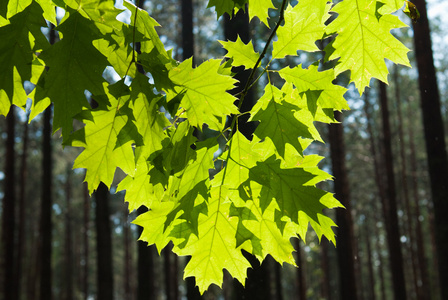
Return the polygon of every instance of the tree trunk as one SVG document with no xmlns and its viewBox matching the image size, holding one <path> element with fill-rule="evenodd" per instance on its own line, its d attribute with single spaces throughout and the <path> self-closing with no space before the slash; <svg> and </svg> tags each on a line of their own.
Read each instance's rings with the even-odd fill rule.
<svg viewBox="0 0 448 300">
<path fill-rule="evenodd" d="M 296 260 L 295 258 L 297 267 L 298 266 L 297 270 L 297 274 L 296 278 L 297 282 L 296 287 L 297 285 L 297 295 L 299 300 L 306 300 L 307 290 L 306 278 L 305 265 L 305 260 L 303 260 L 303 257 L 301 243 L 299 239 L 295 240 Z"/>
<path fill-rule="evenodd" d="M 336 209 L 336 223 L 338 224 L 337 237 L 337 252 L 339 267 L 340 293 L 341 299 L 357 299 L 357 291 L 355 271 L 355 252 L 353 243 L 354 237 L 353 222 L 351 212 L 351 205 L 347 172 L 345 162 L 345 144 L 343 138 L 342 114 L 339 112 L 335 112 L 335 118 L 342 123 L 336 124 L 330 124 L 329 129 L 330 153 L 331 157 L 333 174 L 335 178 L 334 185 L 335 197 L 345 206 L 346 210 Z"/>
<path fill-rule="evenodd" d="M 367 265 L 368 270 L 367 291 L 366 291 L 368 295 L 367 299 L 371 299 L 374 300 L 376 299 L 375 288 L 374 290 L 375 282 L 374 274 L 373 270 L 372 251 L 371 243 L 370 239 L 371 235 L 370 232 L 370 228 L 372 225 L 375 226 L 377 225 L 373 222 L 367 222 L 368 225 L 364 225 L 364 233 L 363 235 L 365 239 L 366 243 L 366 247 Z M 373 218 L 370 216 L 366 216 L 366 218 Z"/>
<path fill-rule="evenodd" d="M 330 276 L 329 257 L 328 258 L 329 254 L 328 255 L 329 248 L 329 244 L 328 240 L 324 239 L 321 241 L 320 250 L 320 259 L 321 257 L 320 267 L 322 271 L 322 276 L 320 282 L 320 291 L 321 299 L 332 300 L 332 295 L 330 291 L 331 291 L 330 282 L 331 274 Z"/>
<path fill-rule="evenodd" d="M 370 148 L 371 157 L 373 158 L 375 183 L 377 187 L 382 209 L 384 214 L 387 205 L 385 191 L 384 183 L 381 176 L 381 169 L 375 142 L 373 129 L 375 126 L 373 120 L 369 98 L 368 89 L 365 94 L 365 100 L 364 109 L 367 121 L 367 131 L 369 136 Z M 378 254 L 379 266 L 380 289 L 381 295 L 381 299 L 384 300 L 386 299 L 386 294 L 384 274 L 384 263 L 383 257 L 381 253 L 381 246 L 379 240 L 380 239 L 376 239 L 375 247 Z M 388 225 L 389 226 L 386 220 L 382 218 L 375 214 L 375 226 L 373 229 L 374 236 L 378 237 L 379 235 L 378 228 L 376 224 L 380 221 L 385 225 L 386 229 Z M 387 235 L 387 228 L 386 233 Z"/>
<path fill-rule="evenodd" d="M 425 0 L 415 0 L 414 2 L 420 12 L 420 19 L 413 24 L 415 48 L 415 53 L 419 75 L 419 83 L 422 112 L 429 173 L 434 208 L 436 237 L 438 259 L 439 279 L 441 283 L 441 293 L 442 299 L 448 299 L 448 256 L 448 217 L 448 159 L 445 140 L 444 126 L 441 113 L 440 98 L 434 65 L 431 39 Z"/>
<path fill-rule="evenodd" d="M 72 195 L 71 186 L 71 168 L 69 167 L 67 171 L 66 185 L 65 188 L 66 197 L 65 224 L 65 232 L 64 255 L 64 280 L 63 284 L 64 288 L 63 293 L 63 299 L 68 300 L 72 300 L 74 295 L 73 284 L 73 252 L 72 233 L 73 233 L 71 221 L 71 199 Z"/>
<path fill-rule="evenodd" d="M 154 265 L 155 245 L 148 247 L 146 242 L 138 241 L 137 248 L 138 246 L 138 264 L 137 293 L 137 300 L 152 300 L 156 299 L 155 282 Z M 142 206 L 138 210 L 138 214 L 141 214 L 147 211 L 147 208 Z M 139 226 L 139 233 L 140 235 L 143 229 Z"/>
<path fill-rule="evenodd" d="M 89 296 L 89 284 L 88 286 L 89 278 L 89 237 L 90 211 L 90 199 L 87 184 L 84 184 L 82 188 L 83 190 L 83 217 L 82 242 L 83 246 L 82 251 L 82 255 L 83 263 L 81 266 L 82 270 L 81 283 L 81 287 L 84 300 L 88 300 Z"/>
<path fill-rule="evenodd" d="M 7 137 L 6 146 L 5 165 L 4 194 L 2 208 L 2 237 L 3 271 L 3 291 L 5 299 L 17 299 L 18 295 L 18 288 L 15 273 L 15 218 L 15 204 L 16 200 L 15 191 L 16 184 L 15 179 L 15 153 L 14 149 L 15 141 L 15 109 L 12 107 L 6 119 L 7 125 Z"/>
<path fill-rule="evenodd" d="M 382 118 L 382 123 L 385 166 L 386 172 L 386 190 L 387 202 L 385 214 L 386 223 L 390 225 L 386 225 L 388 245 L 389 249 L 394 295 L 395 299 L 406 299 L 406 290 L 403 266 L 403 258 L 400 240 L 399 226 L 397 212 L 397 205 L 395 183 L 395 179 L 393 167 L 392 139 L 389 118 L 388 100 L 387 96 L 386 85 L 380 81 L 380 99 Z"/>
<path fill-rule="evenodd" d="M 97 233 L 96 237 L 97 245 L 97 275 L 98 293 L 97 300 L 112 300 L 114 297 L 113 271 L 112 264 L 112 248 L 111 231 L 109 207 L 109 192 L 108 188 L 104 183 L 100 183 L 95 193 L 96 206 L 95 207 L 95 220 Z"/>
<path fill-rule="evenodd" d="M 164 264 L 165 286 L 165 292 L 167 300 L 178 300 L 178 294 L 179 296 L 178 290 L 177 269 L 177 256 L 171 252 L 172 244 L 170 243 L 163 251 Z"/>
<path fill-rule="evenodd" d="M 404 202 L 405 209 L 407 230 L 406 234 L 409 238 L 407 245 L 408 254 L 407 256 L 411 263 L 412 272 L 410 272 L 412 276 L 413 288 L 417 298 L 423 300 L 425 296 L 420 288 L 419 281 L 421 282 L 421 278 L 419 275 L 417 255 L 415 250 L 416 240 L 413 221 L 419 217 L 414 215 L 412 211 L 409 196 L 409 191 L 407 167 L 408 164 L 405 149 L 403 126 L 403 121 L 401 105 L 402 100 L 400 95 L 398 71 L 398 67 L 395 65 L 393 76 L 395 91 L 395 97 L 397 112 L 398 132 L 400 163 L 400 173 L 402 190 L 403 194 L 402 195 Z"/>
<path fill-rule="evenodd" d="M 124 291 L 124 300 L 132 300 L 131 283 L 132 279 L 131 274 L 131 266 L 132 262 L 130 245 L 131 241 L 130 236 L 130 229 L 128 221 L 128 217 L 129 215 L 127 205 L 126 205 L 124 210 L 123 227 L 123 235 L 124 251 L 125 255 L 124 256 L 124 287 L 123 285 Z"/>
<path fill-rule="evenodd" d="M 23 271 L 23 262 L 25 261 L 32 262 L 24 255 L 25 251 L 25 247 L 27 240 L 25 236 L 26 231 L 27 221 L 25 214 L 27 206 L 25 205 L 27 176 L 27 152 L 29 136 L 28 132 L 29 130 L 28 122 L 26 121 L 24 124 L 24 129 L 22 151 L 21 157 L 20 178 L 20 187 L 18 203 L 18 236 L 17 253 L 16 276 L 16 282 L 19 292 L 18 299 L 21 299 L 22 284 L 23 280 L 26 276 Z"/>
<path fill-rule="evenodd" d="M 43 142 L 43 163 L 42 168 L 43 172 L 42 179 L 42 194 L 40 228 L 40 244 L 41 248 L 40 267 L 40 300 L 52 300 L 52 264 L 51 260 L 52 254 L 52 194 L 53 191 L 52 186 L 52 145 L 51 141 L 52 129 L 51 123 L 52 109 L 52 105 L 44 111 Z"/>
<path fill-rule="evenodd" d="M 409 122 L 408 134 L 409 138 L 410 160 L 410 166 L 412 186 L 411 191 L 413 198 L 414 206 L 413 204 L 414 212 L 413 214 L 416 219 L 416 226 L 415 231 L 417 246 L 417 250 L 418 262 L 422 284 L 422 300 L 431 299 L 431 295 L 432 291 L 429 282 L 428 266 L 427 266 L 423 236 L 422 228 L 420 218 L 421 215 L 420 208 L 418 190 L 418 179 L 419 173 L 417 169 L 417 165 L 416 152 L 414 138 L 414 130 L 413 121 Z M 411 107 L 408 102 L 408 117 L 412 119 L 413 113 Z M 431 222 L 430 218 L 428 221 Z"/>
<path fill-rule="evenodd" d="M 279 300 L 283 300 L 282 278 L 282 266 L 278 263 L 274 261 L 273 260 L 275 271 L 274 277 L 275 283 L 275 298 L 273 299 Z"/>
<path fill-rule="evenodd" d="M 194 55 L 194 45 L 193 22 L 193 5 L 192 0 L 181 0 L 182 22 L 182 57 L 184 60 L 189 58 Z M 194 61 L 193 64 L 194 66 Z"/>
</svg>

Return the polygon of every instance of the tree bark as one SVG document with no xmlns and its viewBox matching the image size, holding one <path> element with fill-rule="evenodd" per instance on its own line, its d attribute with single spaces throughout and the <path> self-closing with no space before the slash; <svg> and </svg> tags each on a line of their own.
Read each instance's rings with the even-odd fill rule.
<svg viewBox="0 0 448 300">
<path fill-rule="evenodd" d="M 137 295 L 137 300 L 152 300 L 156 299 L 155 283 L 154 264 L 154 255 L 155 250 L 154 245 L 148 247 L 146 242 L 138 241 L 138 256 Z M 141 214 L 147 211 L 147 208 L 142 206 L 138 210 L 138 214 Z M 139 226 L 139 233 L 140 235 L 143 229 Z"/>
<path fill-rule="evenodd" d="M 64 280 L 63 284 L 64 288 L 63 295 L 63 299 L 68 300 L 72 300 L 74 295 L 73 282 L 73 246 L 72 237 L 73 229 L 72 231 L 71 210 L 71 199 L 72 195 L 71 184 L 71 168 L 69 167 L 67 171 L 66 183 L 65 190 L 66 196 L 65 223 L 65 232 L 64 255 Z"/>
<path fill-rule="evenodd" d="M 89 234 L 90 214 L 90 199 L 87 184 L 84 184 L 82 188 L 83 190 L 83 217 L 82 242 L 83 246 L 82 251 L 82 257 L 83 263 L 81 266 L 82 270 L 81 283 L 81 287 L 84 300 L 88 300 L 89 296 L 89 284 L 88 286 L 89 278 L 89 237 L 88 232 Z"/>
<path fill-rule="evenodd" d="M 18 288 L 15 273 L 15 221 L 15 204 L 16 200 L 15 191 L 16 184 L 15 179 L 15 153 L 14 149 L 15 141 L 15 109 L 12 107 L 6 119 L 7 125 L 6 129 L 7 133 L 6 147 L 5 164 L 4 194 L 2 208 L 2 232 L 3 276 L 3 291 L 5 299 L 17 299 L 18 295 Z"/>
<path fill-rule="evenodd" d="M 409 140 L 410 158 L 409 156 L 410 164 L 411 178 L 412 184 L 411 193 L 413 197 L 413 210 L 414 210 L 413 214 L 416 219 L 415 234 L 416 238 L 417 248 L 418 263 L 420 272 L 422 287 L 422 300 L 431 299 L 432 291 L 429 282 L 428 266 L 426 260 L 425 249 L 423 239 L 423 235 L 420 217 L 421 216 L 419 199 L 418 190 L 418 185 L 419 181 L 418 179 L 419 173 L 417 169 L 417 165 L 416 152 L 414 138 L 414 128 L 412 120 L 409 124 L 408 132 Z M 408 117 L 412 119 L 413 113 L 411 107 L 408 102 Z M 431 221 L 428 217 L 428 221 L 431 222 Z"/>
<path fill-rule="evenodd" d="M 194 45 L 193 22 L 193 4 L 192 0 L 181 0 L 182 24 L 182 57 L 184 60 L 194 56 Z M 194 61 L 193 64 L 194 66 Z"/>
<path fill-rule="evenodd" d="M 414 2 L 420 12 L 420 19 L 413 24 L 414 33 L 415 53 L 419 75 L 419 82 L 421 106 L 422 113 L 429 173 L 432 196 L 434 207 L 436 237 L 438 258 L 439 279 L 441 283 L 441 293 L 442 299 L 448 299 L 448 284 L 443 284 L 448 282 L 448 217 L 448 159 L 445 140 L 444 125 L 441 112 L 440 98 L 434 65 L 431 39 L 425 0 L 415 0 Z"/>
<path fill-rule="evenodd" d="M 407 168 L 408 163 L 405 151 L 405 146 L 403 126 L 403 121 L 401 104 L 402 100 L 400 94 L 400 85 L 397 66 L 395 66 L 393 75 L 397 115 L 400 164 L 400 173 L 402 190 L 402 194 L 406 216 L 406 223 L 407 227 L 406 234 L 409 238 L 407 245 L 407 256 L 411 261 L 412 272 L 408 275 L 412 276 L 413 288 L 417 296 L 417 298 L 423 300 L 425 297 L 421 288 L 420 289 L 419 280 L 421 283 L 421 277 L 419 276 L 418 261 L 415 248 L 416 242 L 413 220 L 418 219 L 418 216 L 413 215 L 413 211 L 411 209 L 409 194 L 408 175 Z"/>
<path fill-rule="evenodd" d="M 163 251 L 164 264 L 165 286 L 165 292 L 167 300 L 178 300 L 178 292 L 177 269 L 177 256 L 171 252 L 172 244 L 170 243 Z"/>
<path fill-rule="evenodd" d="M 384 153 L 386 176 L 386 190 L 387 202 L 385 214 L 386 222 L 390 225 L 386 226 L 389 251 L 392 275 L 394 295 L 395 299 L 406 299 L 406 290 L 403 265 L 403 258 L 400 239 L 399 226 L 397 212 L 397 205 L 395 183 L 395 179 L 393 167 L 392 139 L 389 118 L 388 100 L 387 96 L 386 85 L 380 81 L 380 101 L 382 118 L 382 122 Z"/>
<path fill-rule="evenodd" d="M 18 238 L 17 251 L 16 278 L 16 282 L 19 292 L 18 299 L 21 299 L 22 283 L 25 280 L 21 280 L 26 277 L 23 271 L 23 262 L 28 260 L 24 254 L 25 252 L 26 239 L 25 235 L 26 231 L 27 221 L 25 214 L 27 206 L 25 205 L 27 176 L 27 152 L 29 136 L 28 132 L 29 130 L 28 122 L 24 122 L 24 126 L 23 141 L 21 158 L 20 175 L 20 189 L 18 203 Z M 31 264 L 31 261 L 27 261 L 30 263 Z"/>
<path fill-rule="evenodd" d="M 366 90 L 365 97 L 364 109 L 367 121 L 367 131 L 369 136 L 370 148 L 371 157 L 373 158 L 375 183 L 377 187 L 382 209 L 384 214 L 387 205 L 386 198 L 384 183 L 381 176 L 381 169 L 375 142 L 373 129 L 374 127 L 368 90 Z M 386 299 L 386 295 L 384 273 L 384 261 L 383 257 L 381 253 L 381 246 L 379 240 L 380 239 L 376 239 L 375 247 L 378 254 L 379 266 L 379 272 L 381 299 L 384 300 Z M 387 229 L 388 223 L 385 217 L 383 221 L 383 219 L 377 215 L 375 215 L 375 227 L 373 228 L 374 236 L 378 237 L 379 235 L 378 228 L 376 224 L 380 221 L 385 224 L 386 230 L 386 235 L 388 231 Z"/>
<path fill-rule="evenodd" d="M 40 267 L 40 300 L 52 300 L 52 264 L 51 260 L 52 254 L 52 205 L 53 201 L 52 192 L 52 168 L 53 164 L 52 159 L 52 145 L 51 141 L 52 129 L 51 123 L 52 109 L 52 105 L 44 111 L 43 140 L 43 161 L 42 168 L 43 172 L 42 179 L 42 193 L 41 208 L 40 231 L 40 244 L 41 248 Z"/>
<path fill-rule="evenodd" d="M 366 291 L 368 295 L 367 299 L 370 299 L 375 300 L 376 296 L 374 287 L 375 285 L 375 281 L 373 267 L 372 254 L 372 250 L 370 238 L 371 237 L 370 230 L 370 226 L 375 226 L 377 225 L 372 222 L 367 222 L 368 226 L 364 224 L 364 233 L 363 235 L 365 239 L 366 243 L 366 247 L 367 265 L 368 270 L 367 291 Z M 371 216 L 367 217 L 371 219 Z"/>
<path fill-rule="evenodd" d="M 324 239 L 321 241 L 320 250 L 320 259 L 321 257 L 320 267 L 322 271 L 322 276 L 320 282 L 320 291 L 321 299 L 332 300 L 332 294 L 329 292 L 331 291 L 330 282 L 331 274 L 330 276 L 329 255 L 328 253 L 329 249 L 329 244 L 328 240 Z"/>
<path fill-rule="evenodd" d="M 329 129 L 330 153 L 331 157 L 333 174 L 335 178 L 334 185 L 335 197 L 345 206 L 346 210 L 336 209 L 336 223 L 338 224 L 337 237 L 337 252 L 339 268 L 340 292 L 341 299 L 358 299 L 357 292 L 355 263 L 354 236 L 353 222 L 351 212 L 351 204 L 348 177 L 345 162 L 345 145 L 343 137 L 343 133 L 342 114 L 339 112 L 335 112 L 335 118 L 342 123 L 336 124 L 330 124 Z"/>
<path fill-rule="evenodd" d="M 278 263 L 274 261 L 275 275 L 275 298 L 273 299 L 279 300 L 283 300 L 282 278 L 282 266 Z"/>
<path fill-rule="evenodd" d="M 96 237 L 97 245 L 97 275 L 98 293 L 97 300 L 112 300 L 114 297 L 114 287 L 112 261 L 112 248 L 111 231 L 109 205 L 109 192 L 108 188 L 104 183 L 100 183 L 95 193 L 96 206 L 95 207 L 95 220 L 97 233 Z"/>
<path fill-rule="evenodd" d="M 126 205 L 124 210 L 123 227 L 123 232 L 124 254 L 125 252 L 124 259 L 124 284 L 123 288 L 124 288 L 124 300 L 132 300 L 131 283 L 132 279 L 131 274 L 131 267 L 132 261 L 130 245 L 131 241 L 130 236 L 130 227 L 128 221 L 128 217 L 129 215 L 127 205 Z"/>
<path fill-rule="evenodd" d="M 303 259 L 302 249 L 301 244 L 299 239 L 295 240 L 295 244 L 296 256 L 295 255 L 296 265 L 298 266 L 297 270 L 297 274 L 296 278 L 297 282 L 297 295 L 299 300 L 303 300 L 307 299 L 306 294 L 307 296 L 307 286 L 306 279 L 305 266 L 305 262 Z"/>
</svg>

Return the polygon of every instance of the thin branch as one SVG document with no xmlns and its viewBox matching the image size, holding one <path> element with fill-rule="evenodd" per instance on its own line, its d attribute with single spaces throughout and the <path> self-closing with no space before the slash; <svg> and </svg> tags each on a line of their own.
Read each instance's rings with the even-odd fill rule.
<svg viewBox="0 0 448 300">
<path fill-rule="evenodd" d="M 246 83 L 245 87 L 242 92 L 237 95 L 241 95 L 238 106 L 238 110 L 240 110 L 245 97 L 248 91 L 255 83 L 267 70 L 266 68 L 258 78 L 253 82 L 252 81 L 255 74 L 256 70 L 260 65 L 262 60 L 266 54 L 270 44 L 284 18 L 284 11 L 286 6 L 287 0 L 283 0 L 282 5 L 280 11 L 279 19 L 276 25 L 271 33 L 261 54 L 254 66 L 252 70 L 248 80 Z M 232 137 L 234 128 L 237 123 L 236 121 L 239 115 L 233 118 L 230 128 L 231 128 L 229 135 L 229 139 Z"/>
<path fill-rule="evenodd" d="M 135 43 L 136 37 L 135 39 L 136 33 L 137 15 L 138 14 L 139 4 L 140 0 L 136 0 L 135 3 L 135 8 L 134 23 L 133 30 L 132 53 L 132 58 L 129 64 L 125 74 L 124 77 L 126 77 L 129 71 L 132 64 L 135 63 L 136 63 L 136 59 L 135 55 L 136 51 L 134 48 L 135 48 L 136 41 Z"/>
<path fill-rule="evenodd" d="M 282 5 L 280 11 L 279 19 L 275 27 L 271 33 L 263 50 L 254 67 L 253 68 L 248 80 L 246 83 L 245 87 L 241 94 L 241 97 L 239 102 L 238 109 L 240 109 L 244 100 L 245 97 L 248 91 L 253 85 L 252 81 L 256 71 L 262 60 L 266 54 L 270 44 L 278 29 L 281 23 L 283 22 L 284 18 L 284 11 L 286 6 L 287 0 L 283 0 Z"/>
</svg>

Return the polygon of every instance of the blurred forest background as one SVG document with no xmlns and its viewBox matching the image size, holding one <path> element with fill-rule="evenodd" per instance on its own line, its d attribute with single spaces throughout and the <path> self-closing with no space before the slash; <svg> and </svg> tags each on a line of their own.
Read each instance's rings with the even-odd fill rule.
<svg viewBox="0 0 448 300">
<path fill-rule="evenodd" d="M 403 15 L 410 27 L 394 31 L 395 35 L 413 51 L 409 54 L 413 69 L 390 65 L 389 86 L 373 81 L 363 97 L 351 87 L 346 95 L 352 110 L 339 115 L 342 124 L 320 127 L 326 144 L 315 144 L 311 150 L 327 157 L 320 166 L 337 178 L 321 188 L 334 191 L 347 209 L 327 212 L 337 222 L 338 248 L 324 240 L 320 243 L 312 231 L 306 243 L 295 241 L 297 267 L 276 264 L 270 257 L 260 266 L 251 260 L 255 269 L 250 270 L 246 289 L 227 275 L 222 290 L 214 286 L 201 297 L 194 287 L 194 279 L 183 280 L 181 275 L 188 258 L 174 256 L 168 248 L 159 255 L 155 248 L 138 241 L 139 228 L 131 223 L 139 212 L 128 213 L 123 192 L 108 191 L 103 185 L 90 198 L 83 182 L 84 170 L 71 170 L 79 149 L 60 147 L 59 134 L 51 135 L 51 108 L 28 124 L 28 114 L 15 107 L 6 118 L 0 117 L 0 204 L 2 237 L 0 251 L 0 300 L 18 299 L 35 300 L 109 299 L 139 300 L 148 299 L 330 299 L 445 299 L 447 286 L 446 254 L 441 258 L 441 237 L 445 239 L 445 250 L 448 238 L 437 226 L 437 213 L 443 217 L 440 199 L 447 195 L 448 175 L 446 156 L 448 89 L 448 41 L 447 2 L 431 0 L 427 3 L 430 34 L 427 28 L 425 1 L 415 0 L 422 17 L 416 24 Z M 215 11 L 205 8 L 208 1 L 188 0 L 140 0 L 139 5 L 163 26 L 157 30 L 167 48 L 173 48 L 173 57 L 181 61 L 194 55 L 195 65 L 212 57 L 224 56 L 225 52 L 216 40 L 235 40 L 237 34 L 246 42 L 252 38 L 257 51 L 261 51 L 270 31 L 255 20 L 250 25 L 245 14 L 239 14 L 231 22 L 227 17 L 217 23 Z M 284 60 L 286 65 L 309 64 L 323 53 L 302 54 L 299 60 Z M 257 99 L 263 91 L 255 89 L 252 98 Z M 277 20 L 276 11 L 271 10 L 271 22 Z M 115 76 L 112 70 L 106 70 L 104 76 Z M 429 103 L 435 104 L 431 113 L 425 105 Z M 54 43 L 56 36 L 49 33 L 49 40 Z M 240 80 L 244 82 L 246 74 L 240 73 Z M 7 273 L 8 268 L 14 270 L 13 275 Z M 273 0 L 278 8 L 281 1 Z M 435 163 L 432 159 L 443 157 Z"/>
</svg>

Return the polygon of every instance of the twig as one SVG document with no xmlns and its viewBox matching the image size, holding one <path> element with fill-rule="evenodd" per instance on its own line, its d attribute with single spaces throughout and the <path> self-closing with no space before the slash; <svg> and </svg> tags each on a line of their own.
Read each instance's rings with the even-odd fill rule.
<svg viewBox="0 0 448 300">
<path fill-rule="evenodd" d="M 262 60 L 266 54 L 269 46 L 279 27 L 282 22 L 283 22 L 284 18 L 284 11 L 286 6 L 287 0 L 283 0 L 282 5 L 280 11 L 279 19 L 276 25 L 270 35 L 264 48 L 255 65 L 252 70 L 248 80 L 246 83 L 245 87 L 241 94 L 241 97 L 239 102 L 238 109 L 241 109 L 242 104 L 246 95 L 248 91 L 253 85 L 252 80 L 255 75 L 255 73 Z"/>
</svg>

